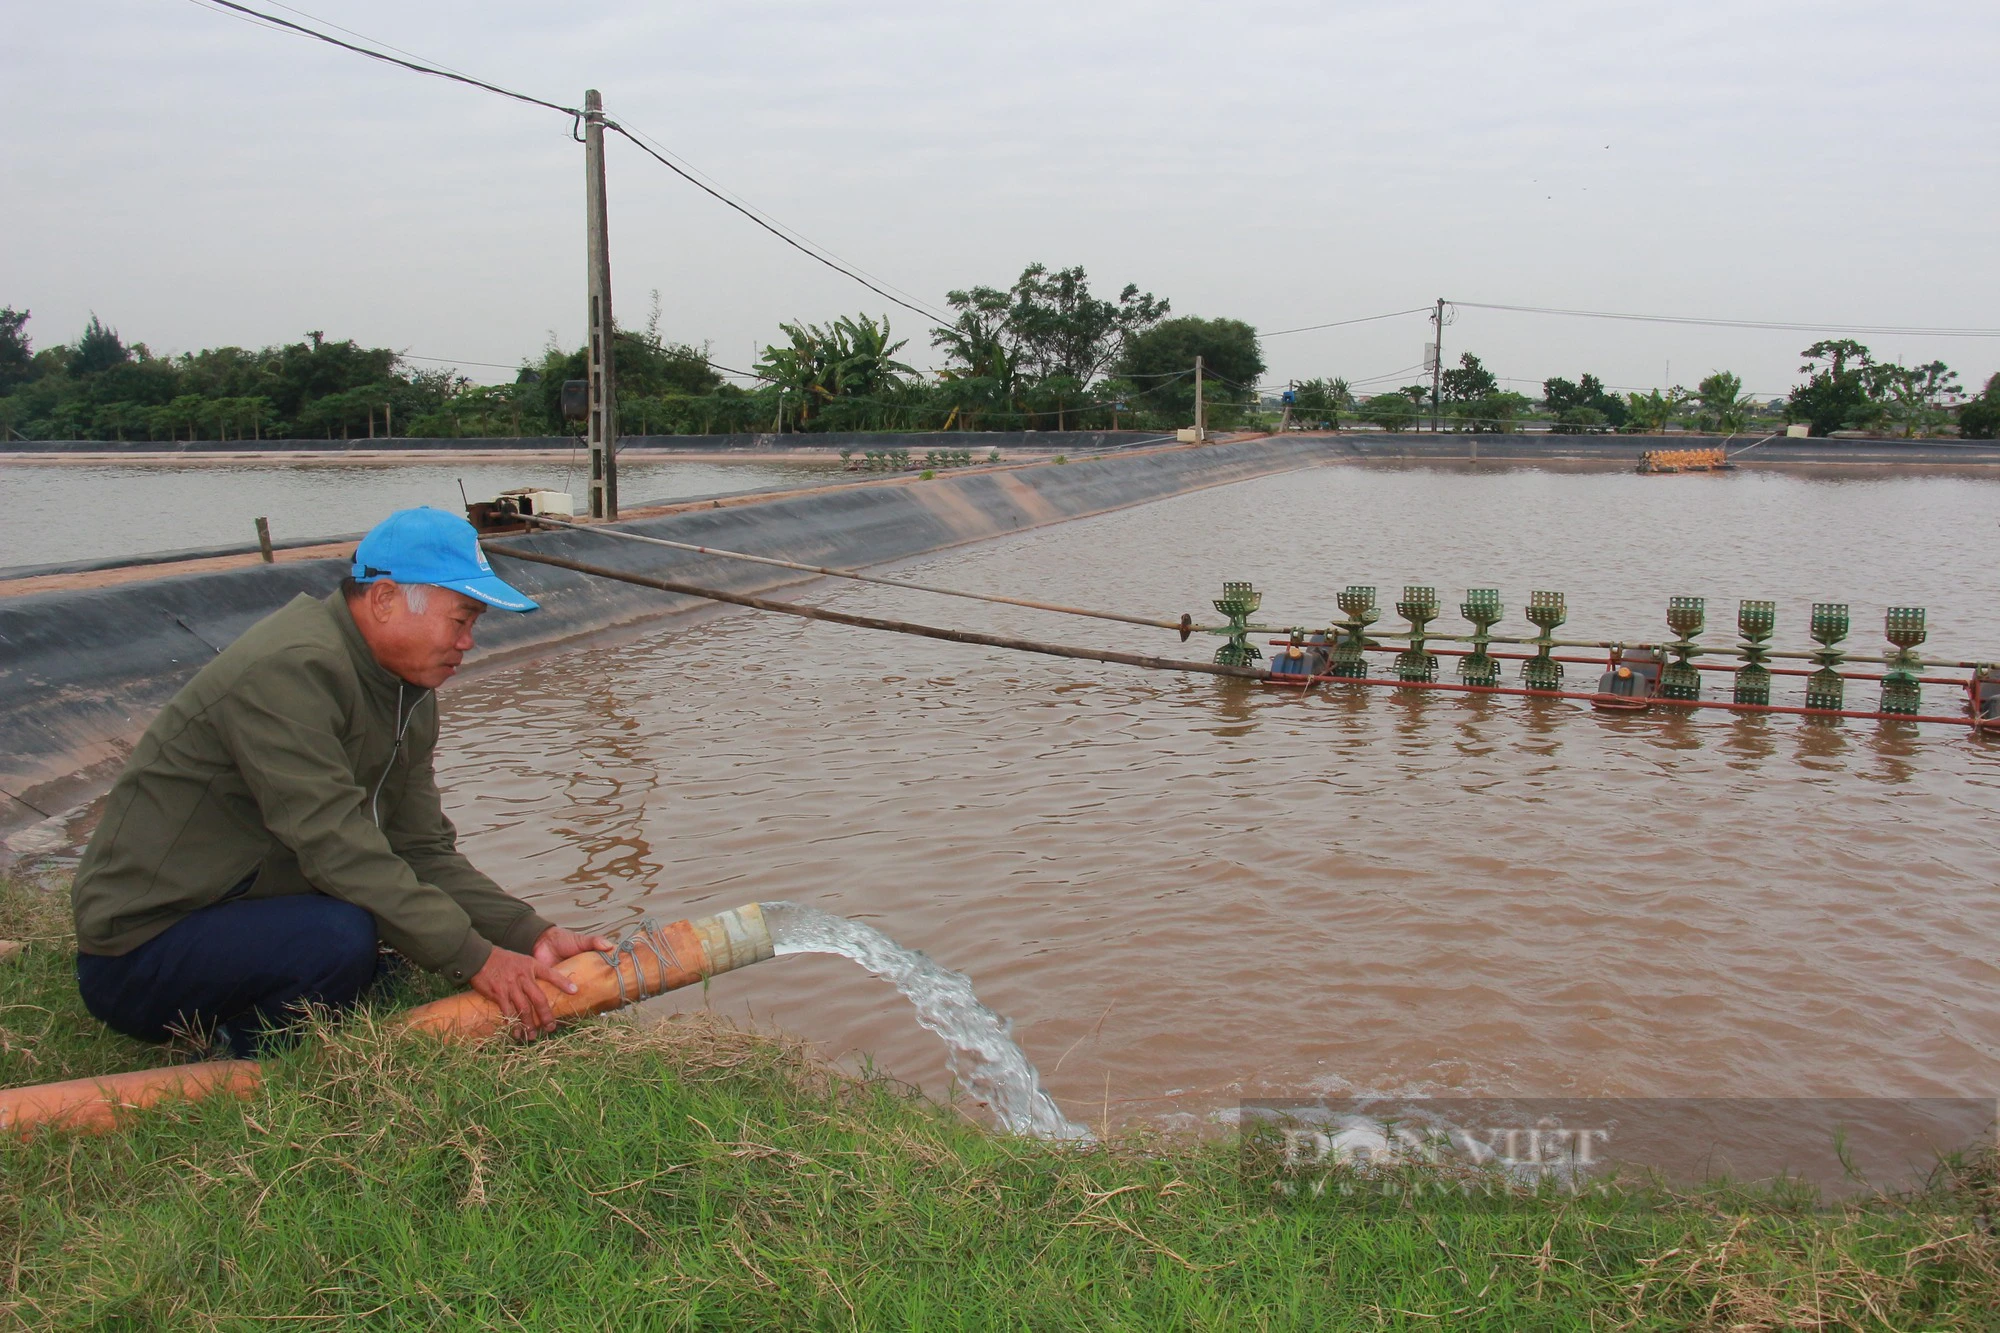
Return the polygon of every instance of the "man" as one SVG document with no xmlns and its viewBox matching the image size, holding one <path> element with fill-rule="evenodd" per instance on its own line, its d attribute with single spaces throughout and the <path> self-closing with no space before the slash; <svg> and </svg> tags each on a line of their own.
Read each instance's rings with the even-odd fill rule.
<svg viewBox="0 0 2000 1333">
<path fill-rule="evenodd" d="M 529 613 L 537 604 L 494 575 L 468 522 L 447 512 L 422 508 L 394 513 L 364 537 L 342 588 L 320 602 L 302 595 L 252 628 L 189 681 L 148 728 L 116 783 L 79 867 L 73 890 L 80 991 L 89 1011 L 112 1028 L 142 1040 L 163 1041 L 176 1031 L 213 1033 L 239 1057 L 251 1056 L 310 1003 L 341 1010 L 355 1005 L 376 978 L 379 941 L 495 1001 L 521 1036 L 554 1030 L 554 1018 L 538 978 L 574 993 L 553 964 L 612 942 L 554 926 L 475 869 L 457 849 L 455 829 L 442 810 L 432 768 L 439 721 L 434 692 L 473 647 L 473 628 L 486 607 Z"/>
</svg>

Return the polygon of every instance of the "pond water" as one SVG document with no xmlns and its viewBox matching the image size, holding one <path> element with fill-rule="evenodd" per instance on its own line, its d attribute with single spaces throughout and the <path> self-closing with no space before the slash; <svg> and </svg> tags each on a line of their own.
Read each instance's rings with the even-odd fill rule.
<svg viewBox="0 0 2000 1333">
<path fill-rule="evenodd" d="M 574 464 L 549 460 L 385 462 L 328 461 L 242 462 L 57 463 L 0 457 L 0 568 L 112 558 L 169 550 L 255 543 L 254 519 L 267 517 L 275 541 L 338 536 L 364 531 L 394 509 L 423 505 L 462 511 L 460 487 L 475 501 L 524 484 L 571 492 L 585 505 L 587 457 Z M 620 459 L 620 495 L 625 508 L 653 501 L 813 483 L 835 475 L 830 467 L 791 463 L 655 460 L 633 457 Z"/>
<path fill-rule="evenodd" d="M 1302 696 L 1233 682 L 1036 657 L 744 612 L 471 677 L 449 691 L 440 775 L 472 858 L 560 921 L 615 926 L 779 898 L 861 918 L 971 977 L 983 1000 L 1007 1015 L 1065 1112 L 1092 1125 L 1212 1123 L 1245 1097 L 1355 1093 L 1629 1096 L 1991 1095 L 2000 1084 L 1999 746 L 1955 728 L 1675 712 L 1612 717 L 1575 703 L 1339 687 Z M 929 581 L 1154 615 L 1203 614 L 1225 579 L 1254 579 L 1269 623 L 1326 624 L 1344 584 L 1375 583 L 1386 607 L 1406 582 L 1438 586 L 1449 631 L 1464 587 L 1499 586 L 1516 634 L 1530 589 L 1566 591 L 1575 638 L 1662 639 L 1669 595 L 1708 596 L 1711 643 L 1732 640 L 1737 597 L 1776 599 L 1779 647 L 1803 648 L 1810 601 L 1851 602 L 1855 653 L 1877 652 L 1884 605 L 1926 605 L 1938 656 L 2000 658 L 1990 559 L 2000 483 L 1959 477 L 1811 477 L 1765 472 L 1683 477 L 1451 467 L 1319 467 L 1044 529 L 912 562 L 907 572 Z M 836 959 L 785 958 L 655 1005 L 701 1005 L 780 1026 L 945 1096 L 943 1051 L 892 991 Z M 804 595 L 847 610 L 1175 655 L 1171 634 L 830 582 Z M 1947 690 L 1926 686 L 1926 712 L 1960 707 Z M 1773 702 L 1798 702 L 1799 683 L 1779 681 Z"/>
</svg>

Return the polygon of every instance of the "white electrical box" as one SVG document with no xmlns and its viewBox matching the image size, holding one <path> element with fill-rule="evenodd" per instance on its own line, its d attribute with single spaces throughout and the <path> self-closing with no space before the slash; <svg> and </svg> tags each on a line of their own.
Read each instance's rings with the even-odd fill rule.
<svg viewBox="0 0 2000 1333">
<path fill-rule="evenodd" d="M 575 501 L 573 496 L 567 492 L 528 488 L 519 488 L 502 493 L 502 499 L 512 499 L 521 514 L 554 517 L 573 517 L 575 510 Z"/>
<path fill-rule="evenodd" d="M 1794 438 L 1807 438 L 1810 434 L 1810 426 L 1806 423 L 1793 423 L 1788 425 L 1786 432 L 1787 437 Z"/>
</svg>

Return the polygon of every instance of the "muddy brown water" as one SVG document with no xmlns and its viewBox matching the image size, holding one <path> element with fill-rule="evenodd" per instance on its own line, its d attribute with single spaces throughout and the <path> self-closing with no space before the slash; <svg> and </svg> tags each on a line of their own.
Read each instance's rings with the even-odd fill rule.
<svg viewBox="0 0 2000 1333">
<path fill-rule="evenodd" d="M 863 919 L 971 976 L 982 998 L 1005 1014 L 1066 1112 L 1093 1125 L 1191 1127 L 1228 1119 L 1242 1098 L 1365 1095 L 1604 1097 L 1989 1096 L 2000 1090 L 2000 745 L 1945 727 L 1676 713 L 1608 717 L 1568 702 L 1339 688 L 1305 695 L 741 613 L 674 624 L 474 675 L 449 689 L 439 776 L 471 857 L 558 921 L 614 927 L 783 897 Z M 1736 598 L 1776 599 L 1779 647 L 1803 647 L 1810 601 L 1850 601 L 1856 654 L 1878 652 L 1884 605 L 1926 605 L 1938 657 L 2000 659 L 1992 559 L 2000 482 L 1975 476 L 1738 475 L 1644 478 L 1620 472 L 1451 466 L 1322 466 L 937 554 L 902 569 L 932 582 L 1157 615 L 1204 614 L 1224 579 L 1254 579 L 1269 623 L 1325 624 L 1344 584 L 1374 583 L 1386 608 L 1406 582 L 1437 586 L 1450 632 L 1464 587 L 1499 586 L 1515 633 L 1530 589 L 1566 591 L 1575 638 L 1663 639 L 1669 595 L 1706 595 L 1712 643 L 1732 641 Z M 654 1012 L 701 1005 L 810 1038 L 830 1053 L 949 1095 L 942 1047 L 894 992 L 839 958 L 795 956 L 650 1004 Z M 1159 632 L 823 580 L 797 595 L 843 609 L 1160 654 L 1213 651 Z M 1953 692 L 1928 686 L 1925 711 L 1955 711 Z M 1874 685 L 1851 682 L 1850 706 L 1873 707 Z M 1799 702 L 1800 682 L 1779 680 L 1773 702 Z"/>
<path fill-rule="evenodd" d="M 471 856 L 559 920 L 614 926 L 784 897 L 864 919 L 960 970 L 1006 1015 L 1064 1109 L 1093 1123 L 1209 1123 L 1247 1097 L 1382 1093 L 1608 1096 L 1992 1095 L 2000 1085 L 1999 746 L 1950 728 L 1699 713 L 1609 717 L 1572 703 L 1338 689 L 1302 697 L 1223 681 L 1034 657 L 744 613 L 500 670 L 451 691 L 441 777 Z M 1500 586 L 1515 633 L 1530 589 L 1566 591 L 1576 638 L 1664 638 L 1668 595 L 1708 596 L 1712 641 L 1732 640 L 1737 597 L 1776 599 L 1781 647 L 1801 647 L 1811 600 L 1850 601 L 1855 652 L 1878 651 L 1885 604 L 1925 604 L 1941 656 L 2000 658 L 1991 558 L 2000 483 L 1966 477 L 1638 476 L 1613 472 L 1335 466 L 1271 477 L 941 554 L 906 567 L 930 581 L 1146 613 L 1202 612 L 1225 578 L 1254 579 L 1270 622 L 1325 623 L 1343 584 L 1434 584 L 1453 611 L 1465 586 Z M 835 958 L 786 958 L 654 1006 L 701 1005 L 778 1026 L 945 1095 L 941 1049 L 889 989 Z M 803 595 L 838 607 L 1098 645 L 1180 652 L 1171 635 L 869 587 L 820 583 Z M 1946 689 L 1926 687 L 1926 711 L 1959 707 Z"/>
</svg>

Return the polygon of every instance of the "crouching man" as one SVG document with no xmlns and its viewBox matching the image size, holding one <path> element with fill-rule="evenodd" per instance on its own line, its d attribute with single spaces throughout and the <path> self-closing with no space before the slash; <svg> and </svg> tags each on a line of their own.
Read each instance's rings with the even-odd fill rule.
<svg viewBox="0 0 2000 1333">
<path fill-rule="evenodd" d="M 251 1056 L 309 1005 L 352 1007 L 376 979 L 379 942 L 495 1001 L 521 1034 L 554 1030 L 554 1018 L 537 978 L 574 992 L 552 965 L 610 942 L 551 924 L 469 864 L 443 811 L 432 768 L 439 727 L 435 691 L 473 647 L 473 627 L 487 607 L 529 613 L 536 604 L 493 574 L 468 522 L 428 508 L 396 512 L 367 534 L 339 591 L 318 602 L 303 595 L 256 625 L 194 676 L 147 729 L 114 787 L 76 875 L 73 891 L 80 995 L 106 1025 L 141 1040 L 163 1041 L 176 1031 L 211 1033 L 240 1057 Z"/>
</svg>

